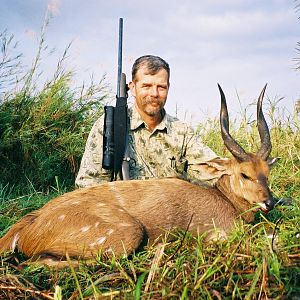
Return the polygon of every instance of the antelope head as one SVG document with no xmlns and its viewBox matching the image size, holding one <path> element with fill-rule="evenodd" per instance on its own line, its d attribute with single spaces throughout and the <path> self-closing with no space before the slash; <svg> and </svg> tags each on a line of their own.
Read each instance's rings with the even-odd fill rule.
<svg viewBox="0 0 300 300">
<path fill-rule="evenodd" d="M 220 123 L 222 138 L 226 147 L 233 155 L 233 159 L 214 159 L 203 164 L 200 168 L 202 172 L 205 168 L 207 173 L 214 174 L 214 176 L 219 178 L 216 184 L 217 187 L 243 215 L 242 217 L 249 222 L 254 219 L 254 212 L 258 209 L 267 212 L 274 207 L 274 201 L 268 185 L 268 178 L 271 165 L 275 163 L 275 160 L 268 159 L 272 148 L 269 130 L 262 111 L 262 103 L 266 87 L 264 87 L 258 99 L 257 106 L 257 125 L 261 142 L 260 148 L 256 154 L 248 153 L 233 139 L 229 132 L 229 119 L 226 101 L 224 93 L 219 85 L 218 85 L 221 97 Z"/>
</svg>

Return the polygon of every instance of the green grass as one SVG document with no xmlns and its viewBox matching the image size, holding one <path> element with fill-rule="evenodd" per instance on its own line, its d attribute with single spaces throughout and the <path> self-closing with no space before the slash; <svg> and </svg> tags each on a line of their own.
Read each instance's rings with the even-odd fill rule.
<svg viewBox="0 0 300 300">
<path fill-rule="evenodd" d="M 40 77 L 43 59 L 43 49 L 47 49 L 43 31 L 36 56 L 33 60 L 32 66 L 20 77 L 16 79 L 12 88 L 12 75 L 19 71 L 18 66 L 22 64 L 20 55 L 10 57 L 8 53 L 13 40 L 12 36 L 6 37 L 9 33 L 5 32 L 0 35 L 0 43 L 4 43 L 0 49 L 0 168 L 0 183 L 5 185 L 13 182 L 16 186 L 23 187 L 20 192 L 24 192 L 24 186 L 32 186 L 39 190 L 45 190 L 56 184 L 56 178 L 66 186 L 73 185 L 88 134 L 94 121 L 103 113 L 103 104 L 108 95 L 108 87 L 104 77 L 97 82 L 92 81 L 78 86 L 71 85 L 75 73 L 65 70 L 64 64 L 68 58 L 68 46 L 63 54 L 52 77 L 45 82 L 41 82 Z M 1 61 L 1 51 L 3 56 Z"/>
<path fill-rule="evenodd" d="M 258 214 L 253 224 L 238 225 L 227 241 L 205 244 L 203 240 L 204 236 L 192 237 L 189 233 L 177 232 L 177 239 L 173 242 L 165 242 L 147 247 L 146 249 L 128 258 L 108 259 L 100 256 L 92 267 L 82 263 L 78 269 L 69 268 L 59 271 L 41 267 L 28 266 L 23 269 L 17 269 L 18 264 L 26 259 L 21 254 L 2 257 L 0 271 L 0 297 L 33 297 L 34 290 L 43 293 L 38 297 L 51 299 L 56 291 L 57 295 L 61 294 L 63 299 L 113 298 L 118 299 L 291 299 L 300 293 L 300 229 L 299 138 L 298 120 L 295 115 L 293 123 L 290 119 L 279 125 L 272 124 L 273 156 L 280 154 L 281 160 L 271 173 L 270 184 L 277 198 L 293 198 L 292 202 L 278 206 L 267 215 Z M 1 236 L 18 219 L 28 212 L 41 206 L 51 198 L 64 192 L 57 187 L 46 194 L 32 190 L 31 194 L 14 197 L 14 189 L 7 186 L 0 188 Z M 242 128 L 233 130 L 233 134 L 244 140 L 249 140 L 256 144 L 257 134 L 254 129 L 246 131 Z M 218 137 L 220 141 L 219 133 L 209 129 L 209 122 L 202 127 L 207 129 L 204 139 L 212 148 Z M 219 142 L 216 152 L 227 154 Z M 250 148 L 257 145 L 245 145 Z"/>
<path fill-rule="evenodd" d="M 280 208 L 283 216 L 278 226 L 270 221 L 264 220 L 254 225 L 247 225 L 240 227 L 229 237 L 228 241 L 220 243 L 203 244 L 203 236 L 193 237 L 188 234 L 178 233 L 178 238 L 175 242 L 163 243 L 150 247 L 132 257 L 108 260 L 100 257 L 93 267 L 82 264 L 79 269 L 66 269 L 58 272 L 41 267 L 28 267 L 22 270 L 16 270 L 16 265 L 22 257 L 9 256 L 2 259 L 2 264 L 0 276 L 0 285 L 7 288 L 0 290 L 1 297 L 8 297 L 9 293 L 14 296 L 25 297 L 25 289 L 32 290 L 26 294 L 33 296 L 33 290 L 41 291 L 51 297 L 58 286 L 62 292 L 63 298 L 81 299 L 98 296 L 106 296 L 124 299 L 218 299 L 264 299 L 268 298 L 277 299 L 287 299 L 300 293 L 299 280 L 299 250 L 300 244 L 297 229 L 300 219 L 299 207 Z M 268 231 L 277 236 L 275 241 L 268 237 Z"/>
</svg>

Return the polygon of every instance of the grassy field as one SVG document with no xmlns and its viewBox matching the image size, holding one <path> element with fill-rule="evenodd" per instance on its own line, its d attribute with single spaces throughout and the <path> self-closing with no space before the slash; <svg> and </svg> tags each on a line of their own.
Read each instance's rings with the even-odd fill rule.
<svg viewBox="0 0 300 300">
<path fill-rule="evenodd" d="M 172 242 L 163 242 L 148 246 L 142 251 L 128 258 L 108 258 L 99 256 L 92 267 L 81 263 L 78 269 L 69 268 L 58 270 L 33 265 L 22 268 L 18 266 L 27 259 L 19 253 L 0 255 L 0 299 L 273 299 L 300 299 L 300 125 L 299 116 L 296 112 L 283 114 L 272 101 L 265 101 L 264 107 L 270 128 L 273 147 L 272 156 L 281 158 L 270 175 L 270 187 L 279 202 L 275 209 L 267 215 L 258 214 L 253 224 L 238 225 L 226 242 L 203 243 L 205 235 L 194 237 L 185 232 L 175 232 L 176 239 Z M 107 95 L 104 81 L 73 89 L 69 85 L 73 74 L 63 71 L 64 54 L 53 77 L 38 90 L 35 75 L 40 65 L 44 40 L 42 33 L 39 51 L 31 69 L 15 82 L 14 88 L 0 95 L 0 236 L 4 235 L 13 223 L 29 212 L 38 208 L 54 197 L 71 189 L 86 138 L 92 124 L 102 111 L 103 103 Z M 246 150 L 256 151 L 259 145 L 255 121 L 245 113 L 241 113 L 240 120 L 231 120 L 232 134 Z M 204 142 L 223 157 L 230 156 L 222 144 L 217 118 L 198 125 Z M 20 74 L 19 55 L 8 57 L 2 66 L 7 72 L 2 74 L 1 82 L 14 83 L 16 74 Z M 4 32 L 0 37 L 5 49 L 9 49 L 12 40 Z"/>
<path fill-rule="evenodd" d="M 103 299 L 107 298 L 122 299 L 300 299 L 300 173 L 299 168 L 300 148 L 299 119 L 297 115 L 291 116 L 284 122 L 280 122 L 271 104 L 269 111 L 269 118 L 272 128 L 273 156 L 280 156 L 280 160 L 271 173 L 270 184 L 275 196 L 282 200 L 270 214 L 264 215 L 258 214 L 255 223 L 238 226 L 226 242 L 203 243 L 204 236 L 193 237 L 184 232 L 175 232 L 177 239 L 173 242 L 165 242 L 150 246 L 129 258 L 109 259 L 100 256 L 92 267 L 82 263 L 78 269 L 68 268 L 60 271 L 38 266 L 29 266 L 19 270 L 18 264 L 26 259 L 20 254 L 1 256 L 0 279 L 0 296 L 4 299 L 31 299 Z M 13 187 L 7 186 L 0 188 L 1 235 L 23 215 L 41 206 L 51 198 L 64 192 L 57 187 L 46 193 L 33 190 L 25 195 L 15 196 Z M 205 127 L 204 141 L 222 155 L 227 155 L 219 136 L 219 132 L 215 130 L 217 120 L 210 120 L 198 127 L 200 131 Z M 234 130 L 234 134 L 246 148 L 256 149 L 257 135 L 255 125 L 249 119 L 240 129 Z"/>
</svg>

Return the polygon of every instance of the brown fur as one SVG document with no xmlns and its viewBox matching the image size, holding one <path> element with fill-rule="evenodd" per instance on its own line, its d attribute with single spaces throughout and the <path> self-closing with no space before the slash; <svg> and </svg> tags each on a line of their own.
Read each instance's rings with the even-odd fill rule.
<svg viewBox="0 0 300 300">
<path fill-rule="evenodd" d="M 208 232 L 208 237 L 213 239 L 216 235 L 215 228 L 220 230 L 221 235 L 225 235 L 233 228 L 235 220 L 240 216 L 248 222 L 253 220 L 254 211 L 249 209 L 257 204 L 264 205 L 263 203 L 272 197 L 267 184 L 269 169 L 268 163 L 252 154 L 250 161 L 240 163 L 233 159 L 216 159 L 198 165 L 199 171 L 219 177 L 215 187 L 206 187 L 175 178 L 123 181 L 113 182 L 81 189 L 67 193 L 50 201 L 42 208 L 24 217 L 11 228 L 5 236 L 0 239 L 0 252 L 17 249 L 29 257 L 41 257 L 41 262 L 49 264 L 48 259 L 42 260 L 43 257 L 52 257 L 51 261 L 55 263 L 61 259 L 65 259 L 66 253 L 72 258 L 92 259 L 100 251 L 108 253 L 112 251 L 117 255 L 125 253 L 129 254 L 137 249 L 145 238 L 153 241 L 161 235 L 175 228 L 186 228 L 194 234 Z"/>
</svg>

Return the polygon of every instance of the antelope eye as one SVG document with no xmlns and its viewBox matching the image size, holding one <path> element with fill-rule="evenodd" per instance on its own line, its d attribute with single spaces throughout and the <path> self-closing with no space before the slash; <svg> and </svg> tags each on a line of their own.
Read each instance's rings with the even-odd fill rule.
<svg viewBox="0 0 300 300">
<path fill-rule="evenodd" d="M 246 173 L 241 173 L 241 175 L 244 179 L 249 180 L 250 180 L 250 177 L 245 174 Z"/>
</svg>

